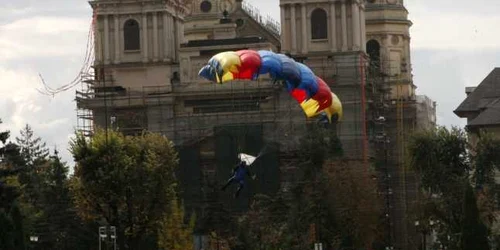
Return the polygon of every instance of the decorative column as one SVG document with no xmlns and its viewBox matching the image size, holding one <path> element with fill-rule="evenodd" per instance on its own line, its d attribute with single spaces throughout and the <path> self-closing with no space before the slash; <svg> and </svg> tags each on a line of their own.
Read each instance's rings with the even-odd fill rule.
<svg viewBox="0 0 500 250">
<path fill-rule="evenodd" d="M 94 35 L 95 39 L 94 43 L 95 49 L 95 60 L 97 64 L 101 64 L 103 60 L 102 42 L 103 36 L 101 32 L 99 18 L 97 18 L 97 27 L 94 31 Z"/>
<path fill-rule="evenodd" d="M 183 42 L 184 44 L 184 27 L 183 20 L 181 23 L 180 19 L 178 23 L 179 31 L 179 40 L 178 47 L 180 50 L 180 46 Z"/>
<path fill-rule="evenodd" d="M 145 11 L 142 16 L 142 26 L 141 24 L 142 30 L 142 39 L 143 57 L 143 62 L 147 62 L 148 60 L 148 30 L 147 25 L 148 27 L 147 20 L 147 14 Z"/>
<path fill-rule="evenodd" d="M 109 26 L 108 15 L 103 15 L 104 21 L 104 46 L 105 60 L 105 64 L 109 64 L 110 63 L 110 59 L 109 40 Z"/>
<path fill-rule="evenodd" d="M 337 50 L 337 41 L 336 22 L 336 13 L 335 2 L 330 2 L 330 23 L 331 31 L 330 29 L 331 37 L 330 45 L 331 47 L 331 52 L 336 52 Z"/>
<path fill-rule="evenodd" d="M 366 52 L 366 26 L 365 11 L 365 7 L 363 3 L 361 3 L 360 8 L 360 16 L 361 34 L 361 47 L 362 51 Z"/>
<path fill-rule="evenodd" d="M 173 34 L 175 34 L 174 37 L 174 43 L 172 47 L 173 47 L 174 53 L 174 60 L 177 62 L 179 62 L 179 57 L 178 53 L 179 43 L 179 24 L 178 17 L 176 16 L 174 16 L 174 30 Z"/>
<path fill-rule="evenodd" d="M 117 13 L 114 17 L 114 38 L 115 55 L 114 62 L 115 64 L 119 64 L 120 62 L 120 36 L 121 38 L 120 33 L 119 16 Z"/>
<path fill-rule="evenodd" d="M 305 3 L 302 3 L 301 10 L 301 19 L 302 29 L 302 53 L 304 54 L 308 53 L 308 42 L 307 44 L 308 39 L 307 24 L 306 5 Z"/>
<path fill-rule="evenodd" d="M 341 3 L 341 15 L 342 33 L 342 51 L 347 51 L 347 41 L 348 43 L 347 34 L 348 36 L 347 28 L 347 24 L 346 5 L 346 0 L 343 0 Z"/>
<path fill-rule="evenodd" d="M 285 6 L 284 4 L 280 6 L 280 11 L 281 11 L 280 15 L 281 25 L 281 40 L 282 50 L 285 51 L 289 51 L 288 43 L 287 39 L 288 37 L 288 33 L 286 19 L 286 4 Z"/>
<path fill-rule="evenodd" d="M 360 49 L 361 35 L 360 18 L 359 9 L 358 5 L 356 1 L 352 1 L 351 5 L 352 13 L 352 18 L 353 30 L 352 28 L 353 36 L 353 43 L 352 50 L 355 51 Z"/>
<path fill-rule="evenodd" d="M 169 45 L 170 47 L 169 38 L 169 34 L 170 36 L 169 29 L 169 24 L 168 19 L 169 17 L 167 12 L 164 12 L 163 15 L 163 60 L 165 63 L 168 59 L 169 57 Z"/>
<path fill-rule="evenodd" d="M 151 13 L 153 14 L 153 61 L 156 62 L 158 61 L 159 54 L 158 53 L 158 21 L 157 19 L 158 13 L 156 12 Z"/>
<path fill-rule="evenodd" d="M 168 39 L 168 44 L 169 56 L 173 62 L 175 59 L 175 46 L 174 35 L 175 37 L 174 30 L 175 32 L 174 25 L 174 20 L 175 22 L 174 16 L 170 15 L 169 14 L 168 21 L 168 30 L 169 34 Z"/>
<path fill-rule="evenodd" d="M 296 13 L 295 4 L 292 3 L 290 7 L 291 15 L 291 53 L 293 54 L 297 53 L 297 44 L 296 46 L 297 41 L 297 37 L 296 20 Z M 303 33 L 302 36 L 304 35 Z"/>
</svg>

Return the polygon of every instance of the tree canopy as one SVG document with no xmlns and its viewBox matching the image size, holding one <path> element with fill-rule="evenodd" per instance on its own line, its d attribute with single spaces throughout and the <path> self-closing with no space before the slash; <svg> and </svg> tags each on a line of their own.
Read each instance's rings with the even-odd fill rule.
<svg viewBox="0 0 500 250">
<path fill-rule="evenodd" d="M 23 225 L 24 221 L 19 206 L 19 196 L 21 195 L 21 191 L 15 177 L 21 171 L 22 164 L 19 147 L 16 145 L 8 141 L 10 135 L 10 131 L 2 131 L 0 134 L 0 249 L 25 249 L 25 237 L 26 233 Z"/>
<path fill-rule="evenodd" d="M 421 211 L 418 220 L 432 220 L 436 222 L 432 229 L 438 232 L 440 244 L 449 248 L 466 250 L 471 249 L 490 249 L 488 242 L 489 231 L 487 226 L 492 224 L 493 212 L 490 205 L 495 196 L 493 177 L 493 170 L 500 168 L 500 158 L 496 152 L 500 152 L 500 141 L 487 134 L 480 135 L 476 143 L 472 144 L 464 130 L 457 128 L 448 129 L 443 126 L 436 129 L 423 131 L 415 134 L 410 140 L 409 147 L 410 167 L 416 171 L 420 177 L 421 197 L 427 197 L 420 200 L 419 206 Z"/>
<path fill-rule="evenodd" d="M 170 141 L 160 134 L 146 133 L 139 136 L 125 136 L 118 132 L 99 130 L 89 139 L 79 134 L 71 143 L 70 147 L 76 163 L 74 176 L 71 181 L 71 185 L 78 212 L 84 219 L 99 221 L 104 225 L 116 226 L 120 248 L 141 249 L 156 249 L 155 239 L 158 228 L 158 222 L 172 205 L 172 201 L 176 198 L 176 187 L 177 183 L 174 173 L 178 165 L 177 155 Z"/>
<path fill-rule="evenodd" d="M 309 133 L 302 138 L 295 175 L 299 176 L 290 191 L 281 191 L 275 196 L 257 195 L 249 211 L 239 219 L 238 241 L 234 244 L 237 249 L 263 249 L 267 250 L 282 249 L 312 249 L 315 242 L 322 242 L 325 249 L 355 249 L 370 246 L 378 237 L 379 218 L 382 212 L 380 200 L 376 193 L 377 187 L 376 183 L 372 180 L 370 171 L 361 163 L 346 161 L 343 157 L 342 147 L 334 129 L 313 125 L 309 129 Z"/>
</svg>

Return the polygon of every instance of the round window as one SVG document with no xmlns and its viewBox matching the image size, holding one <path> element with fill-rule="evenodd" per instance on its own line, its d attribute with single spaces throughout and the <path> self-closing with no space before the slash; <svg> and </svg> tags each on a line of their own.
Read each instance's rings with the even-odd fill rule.
<svg viewBox="0 0 500 250">
<path fill-rule="evenodd" d="M 200 5 L 200 10 L 203 12 L 208 12 L 212 9 L 212 5 L 210 1 L 205 1 L 207 0 L 203 1 L 202 1 Z"/>
</svg>

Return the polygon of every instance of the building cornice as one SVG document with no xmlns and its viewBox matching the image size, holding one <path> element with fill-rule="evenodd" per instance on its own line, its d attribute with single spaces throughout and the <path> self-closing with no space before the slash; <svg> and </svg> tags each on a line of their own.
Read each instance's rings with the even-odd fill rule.
<svg viewBox="0 0 500 250">
<path fill-rule="evenodd" d="M 366 19 L 366 24 L 393 24 L 406 25 L 411 27 L 414 24 L 409 20 L 405 19 L 391 18 L 385 18 L 381 19 Z"/>
<path fill-rule="evenodd" d="M 374 11 L 389 10 L 400 10 L 404 11 L 407 15 L 409 13 L 407 9 L 402 5 L 396 5 L 378 4 L 367 3 L 366 2 L 365 7 L 366 12 Z"/>
<path fill-rule="evenodd" d="M 168 12 L 177 17 L 182 19 L 189 14 L 190 10 L 188 6 L 177 1 L 161 0 L 163 1 L 153 0 L 143 0 L 139 2 L 136 0 L 109 0 L 105 1 L 99 0 L 95 0 L 93 1 L 89 1 L 89 3 L 94 10 L 99 15 L 131 14 L 151 13 L 156 12 Z M 135 11 L 117 11 L 117 6 L 128 6 L 133 6 L 142 5 L 142 9 Z"/>
<path fill-rule="evenodd" d="M 280 2 L 280 7 L 290 5 L 303 5 L 318 4 L 322 4 L 339 3 L 343 3 L 347 4 L 356 3 L 361 6 L 365 6 L 367 4 L 363 4 L 361 0 L 313 0 L 305 2 L 302 0 L 283 0 L 281 1 Z"/>
</svg>

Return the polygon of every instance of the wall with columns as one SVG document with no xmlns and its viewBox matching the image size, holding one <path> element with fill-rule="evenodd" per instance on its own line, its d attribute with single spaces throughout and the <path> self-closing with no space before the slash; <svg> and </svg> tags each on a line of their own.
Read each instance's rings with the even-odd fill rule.
<svg viewBox="0 0 500 250">
<path fill-rule="evenodd" d="M 202 19 L 198 20 L 195 18 L 188 18 L 184 24 L 185 33 L 184 34 L 186 41 L 214 39 L 214 31 L 213 27 L 217 26 L 220 22 L 220 18 L 208 19 Z"/>
<path fill-rule="evenodd" d="M 282 35 L 281 41 L 282 43 L 282 50 L 293 55 L 304 55 L 310 52 L 334 52 L 357 51 L 365 51 L 366 38 L 364 6 L 363 2 L 359 0 L 338 0 L 334 1 L 316 0 L 307 0 L 303 1 L 291 0 L 280 0 L 281 15 Z M 327 14 L 327 28 L 328 38 L 311 40 L 311 13 L 317 8 L 322 8 Z"/>
<path fill-rule="evenodd" d="M 97 15 L 97 20 L 95 32 L 95 65 L 105 65 L 106 74 L 113 79 L 113 84 L 127 88 L 139 90 L 144 86 L 170 85 L 174 64 L 179 61 L 178 51 L 184 39 L 183 17 L 187 12 L 187 7 L 174 5 L 173 1 L 159 1 L 143 0 L 139 1 L 107 2 L 103 1 L 90 1 L 91 5 Z M 140 46 L 138 50 L 125 50 L 124 24 L 131 19 L 135 20 L 139 26 L 139 40 Z"/>
<path fill-rule="evenodd" d="M 156 62 L 161 61 L 168 62 L 177 60 L 176 51 L 178 47 L 178 43 L 182 41 L 183 28 L 178 19 L 166 12 L 144 12 L 146 13 L 122 15 L 103 15 L 98 18 L 99 28 L 96 43 L 96 62 L 101 63 L 104 58 L 104 64 L 115 64 L 137 62 Z M 126 21 L 132 19 L 139 23 L 140 31 L 140 50 L 128 51 L 124 51 L 124 25 Z M 102 46 L 105 47 L 101 52 Z"/>
</svg>

